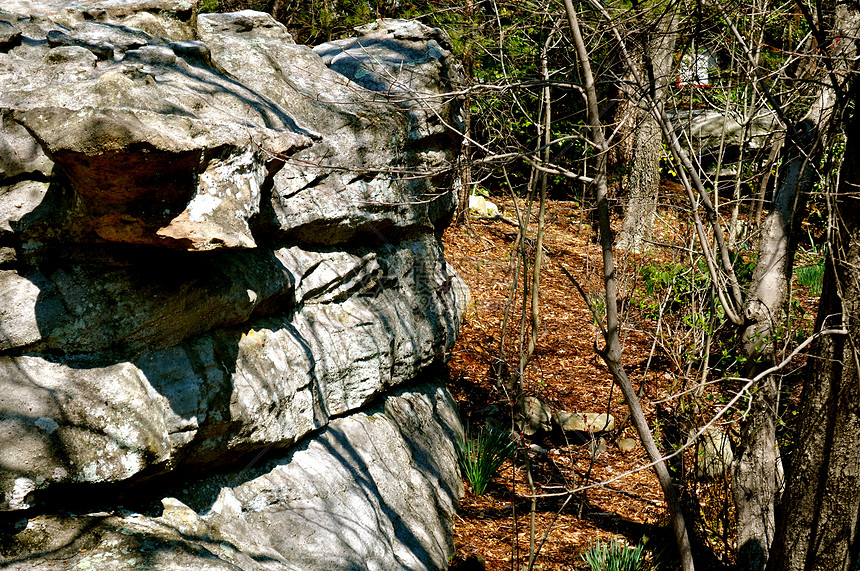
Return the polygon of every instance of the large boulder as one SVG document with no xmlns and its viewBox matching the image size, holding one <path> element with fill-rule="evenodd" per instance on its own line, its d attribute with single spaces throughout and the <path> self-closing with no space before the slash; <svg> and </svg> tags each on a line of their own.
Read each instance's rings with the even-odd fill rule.
<svg viewBox="0 0 860 571">
<path fill-rule="evenodd" d="M 560 429 L 565 432 L 582 432 L 591 433 L 610 432 L 615 429 L 615 418 L 611 414 L 605 413 L 572 413 L 560 410 L 554 414 L 553 420 Z"/>
<path fill-rule="evenodd" d="M 141 569 L 270 571 L 275 570 L 423 570 L 444 569 L 453 548 L 449 531 L 462 487 L 452 440 L 462 435 L 455 407 L 447 391 L 436 384 L 424 384 L 389 395 L 381 405 L 332 421 L 326 428 L 285 455 L 249 465 L 244 470 L 186 478 L 181 484 L 160 488 L 156 503 L 134 509 L 102 509 L 98 502 L 93 512 L 72 517 L 67 514 L 50 513 L 31 519 L 21 531 L 5 541 L 5 563 L 0 568 L 13 570 L 102 569 L 129 571 Z"/>
<path fill-rule="evenodd" d="M 723 175 L 737 172 L 737 163 L 741 148 L 752 149 L 760 149 L 769 145 L 773 138 L 782 128 L 775 113 L 765 110 L 745 118 L 732 113 L 728 114 L 712 110 L 702 109 L 667 110 L 669 117 L 678 133 L 683 133 L 689 140 L 698 161 L 708 169 L 714 169 L 719 162 Z"/>
<path fill-rule="evenodd" d="M 13 568 L 51 568 L 42 554 L 86 544 L 87 554 L 67 558 L 71 565 L 94 566 L 120 552 L 160 568 L 217 569 L 245 560 L 247 569 L 345 569 L 365 558 L 379 569 L 443 568 L 451 549 L 448 520 L 461 490 L 452 444 L 461 429 L 439 375 L 457 334 L 469 291 L 444 259 L 439 237 L 456 207 L 454 188 L 458 100 L 441 96 L 457 87 L 458 73 L 444 32 L 413 22 L 381 21 L 360 29 L 361 38 L 310 48 L 296 44 L 283 26 L 264 13 L 198 14 L 194 2 L 183 0 L 7 0 L 0 5 L 0 384 L 0 509 L 31 520 L 24 530 L 0 530 L 0 553 Z M 47 517 L 59 510 L 73 514 L 104 510 L 116 516 Z M 163 499 L 164 514 L 157 517 L 140 506 Z M 170 499 L 159 493 L 177 479 L 183 483 Z M 294 545 L 299 537 L 314 538 L 323 549 Z M 217 469 L 222 480 L 201 478 Z"/>
</svg>

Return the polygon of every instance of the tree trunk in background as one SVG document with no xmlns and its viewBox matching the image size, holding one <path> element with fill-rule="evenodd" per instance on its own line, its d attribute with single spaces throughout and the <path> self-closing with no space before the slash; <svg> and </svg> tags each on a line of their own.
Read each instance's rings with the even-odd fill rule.
<svg viewBox="0 0 860 571">
<path fill-rule="evenodd" d="M 473 85 L 474 73 L 474 57 L 470 30 L 466 39 L 463 53 L 461 59 L 466 90 L 466 94 L 463 103 L 463 118 L 464 128 L 462 143 L 462 152 L 459 160 L 460 186 L 457 190 L 458 194 L 458 204 L 454 222 L 459 225 L 469 225 L 469 198 L 473 186 L 471 157 L 472 153 L 471 142 L 472 133 L 471 126 L 471 114 L 472 94 L 467 89 Z M 466 0 L 464 7 L 464 16 L 468 26 L 472 26 L 473 0 Z"/>
<path fill-rule="evenodd" d="M 860 379 L 858 373 L 860 326 L 856 313 L 860 308 L 860 200 L 857 190 L 860 185 L 860 143 L 856 135 L 860 129 L 860 112 L 853 107 L 845 129 L 847 137 L 837 193 L 830 198 L 830 219 L 833 230 L 816 328 L 844 326 L 849 334 L 823 337 L 816 342 L 806 368 L 806 380 L 802 396 L 796 447 L 792 453 L 786 487 L 778 514 L 776 532 L 767 571 L 853 571 L 856 567 L 859 549 L 857 527 L 860 504 Z M 857 80 L 851 98 L 858 102 Z"/>
<path fill-rule="evenodd" d="M 630 173 L 627 177 L 629 193 L 628 201 L 617 246 L 622 249 L 637 252 L 648 249 L 653 233 L 660 179 L 660 161 L 662 154 L 662 137 L 660 124 L 649 108 L 641 90 L 648 90 L 655 101 L 663 99 L 672 73 L 674 48 L 677 36 L 677 12 L 665 13 L 653 26 L 653 30 L 644 40 L 644 73 L 638 74 L 646 85 L 638 86 L 627 92 L 636 97 L 636 124 L 634 128 L 634 141 Z"/>
<path fill-rule="evenodd" d="M 637 106 L 638 92 L 634 75 L 622 57 L 613 65 L 617 68 L 612 74 L 618 76 L 607 109 L 612 109 L 612 123 L 607 125 L 607 134 L 613 134 L 607 161 L 607 168 L 612 177 L 608 180 L 610 196 L 620 199 L 626 198 L 626 192 L 629 187 L 630 169 L 634 154 L 635 136 L 637 116 L 636 112 Z M 634 61 L 633 65 L 641 74 L 642 66 L 642 53 L 640 49 L 629 54 Z"/>
<path fill-rule="evenodd" d="M 564 0 L 569 25 L 574 42 L 586 100 L 589 125 L 593 142 L 598 150 L 596 173 L 594 183 L 600 225 L 599 240 L 602 253 L 605 300 L 605 327 L 601 327 L 604 333 L 606 348 L 601 354 L 623 393 L 631 415 L 631 420 L 653 465 L 654 470 L 663 491 L 676 539 L 682 571 L 695 571 L 689 535 L 674 483 L 665 461 L 656 445 L 643 412 L 639 398 L 623 366 L 618 313 L 617 276 L 612 245 L 612 234 L 607 200 L 608 190 L 606 165 L 608 152 L 608 144 L 604 135 L 604 127 L 601 123 L 594 77 L 591 68 L 588 52 L 581 33 L 576 12 L 572 0 Z"/>
<path fill-rule="evenodd" d="M 753 402 L 742 429 L 741 442 L 734 463 L 732 492 L 736 510 L 737 525 L 738 567 L 746 571 L 762 571 L 767 563 L 770 546 L 774 536 L 775 518 L 775 504 L 779 495 L 783 479 L 782 463 L 776 439 L 777 412 L 776 408 L 779 394 L 776 376 L 770 375 L 763 379 L 750 397 Z"/>
<path fill-rule="evenodd" d="M 458 201 L 457 210 L 455 214 L 455 224 L 460 225 L 469 225 L 469 199 L 473 185 L 472 179 L 471 156 L 471 95 L 467 93 L 463 101 L 464 133 L 459 161 L 459 182 L 460 186 L 456 189 L 458 194 Z M 471 77 L 467 75 L 469 83 Z"/>
</svg>

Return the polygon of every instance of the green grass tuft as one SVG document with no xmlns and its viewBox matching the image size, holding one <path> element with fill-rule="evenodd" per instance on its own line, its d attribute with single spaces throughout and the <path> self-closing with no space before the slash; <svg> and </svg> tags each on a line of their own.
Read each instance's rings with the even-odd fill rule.
<svg viewBox="0 0 860 571">
<path fill-rule="evenodd" d="M 592 571 L 638 571 L 644 568 L 645 560 L 643 556 L 643 545 L 631 546 L 627 542 L 616 539 L 604 544 L 599 540 L 581 555 L 582 559 L 590 565 Z"/>
<path fill-rule="evenodd" d="M 509 432 L 498 427 L 479 427 L 476 432 L 467 426 L 464 439 L 458 442 L 457 453 L 464 475 L 472 487 L 474 495 L 478 496 L 482 495 L 495 474 L 507 458 L 513 455 L 517 447 L 516 443 L 512 440 Z"/>
<path fill-rule="evenodd" d="M 825 264 L 821 261 L 815 264 L 796 268 L 795 273 L 797 277 L 798 284 L 809 289 L 809 294 L 814 297 L 821 296 Z"/>
</svg>

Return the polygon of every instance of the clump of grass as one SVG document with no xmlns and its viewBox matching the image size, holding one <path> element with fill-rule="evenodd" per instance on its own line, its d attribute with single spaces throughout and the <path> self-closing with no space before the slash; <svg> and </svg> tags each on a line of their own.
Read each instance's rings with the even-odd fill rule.
<svg viewBox="0 0 860 571">
<path fill-rule="evenodd" d="M 464 475 L 472 487 L 474 495 L 478 496 L 482 495 L 495 474 L 504 462 L 508 458 L 516 451 L 517 445 L 512 439 L 509 432 L 497 427 L 489 426 L 476 429 L 467 427 L 464 438 L 458 442 L 457 453 Z"/>
<path fill-rule="evenodd" d="M 823 277 L 825 269 L 823 260 L 819 260 L 817 263 L 800 267 L 798 267 L 795 271 L 799 285 L 803 286 L 808 288 L 810 295 L 816 297 L 820 296 L 822 291 Z"/>
<path fill-rule="evenodd" d="M 796 276 L 799 285 L 808 288 L 809 294 L 814 297 L 819 297 L 822 291 L 825 262 L 826 247 L 817 246 L 810 232 L 808 232 L 810 248 L 799 247 L 801 254 L 801 259 L 808 261 L 805 265 L 795 268 L 794 272 Z"/>
<path fill-rule="evenodd" d="M 590 565 L 592 571 L 639 571 L 644 569 L 645 560 L 643 556 L 644 545 L 640 544 L 634 548 L 626 542 L 615 539 L 607 543 L 603 543 L 599 540 L 581 555 L 582 559 Z"/>
</svg>

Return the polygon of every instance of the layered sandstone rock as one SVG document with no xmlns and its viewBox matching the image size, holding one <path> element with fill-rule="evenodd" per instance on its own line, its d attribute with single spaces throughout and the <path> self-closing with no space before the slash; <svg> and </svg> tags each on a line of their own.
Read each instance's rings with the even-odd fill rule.
<svg viewBox="0 0 860 571">
<path fill-rule="evenodd" d="M 198 14 L 194 2 L 169 0 L 9 0 L 0 5 L 0 355 L 0 511 L 22 512 L 23 532 L 9 514 L 0 552 L 12 568 L 49 568 L 48 551 L 72 566 L 111 560 L 111 570 L 145 564 L 174 569 L 234 568 L 255 569 L 346 569 L 361 558 L 377 569 L 443 568 L 450 549 L 447 523 L 461 489 L 452 447 L 460 423 L 439 378 L 467 303 L 469 291 L 444 259 L 439 238 L 455 207 L 453 167 L 458 106 L 447 96 L 458 78 L 444 33 L 413 22 L 381 21 L 360 30 L 361 38 L 310 48 L 295 44 L 285 28 L 263 13 Z M 183 485 L 156 507 L 143 509 L 166 481 Z M 50 516 L 59 509 L 79 514 L 103 500 L 104 515 Z"/>
</svg>

